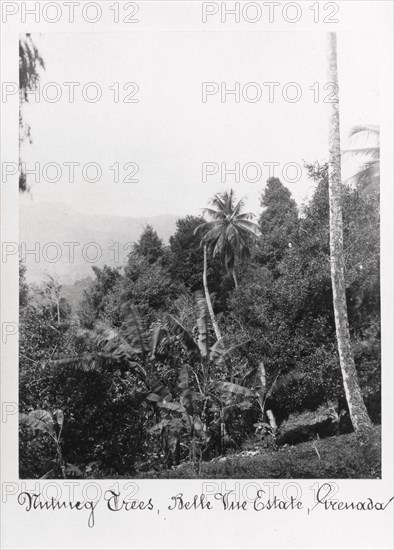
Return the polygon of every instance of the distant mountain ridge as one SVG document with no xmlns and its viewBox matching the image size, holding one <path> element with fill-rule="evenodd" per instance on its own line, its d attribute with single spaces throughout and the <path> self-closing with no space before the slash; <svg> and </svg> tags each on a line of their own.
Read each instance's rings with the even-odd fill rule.
<svg viewBox="0 0 394 550">
<path fill-rule="evenodd" d="M 28 281 L 38 283 L 46 280 L 48 275 L 56 276 L 62 284 L 72 284 L 76 281 L 93 275 L 92 266 L 101 267 L 106 264 L 114 267 L 124 265 L 133 243 L 137 241 L 146 226 L 151 225 L 166 244 L 176 229 L 176 222 L 179 216 L 165 215 L 137 218 L 96 214 L 83 214 L 60 202 L 21 203 L 19 210 L 19 240 L 27 268 L 26 276 Z"/>
</svg>

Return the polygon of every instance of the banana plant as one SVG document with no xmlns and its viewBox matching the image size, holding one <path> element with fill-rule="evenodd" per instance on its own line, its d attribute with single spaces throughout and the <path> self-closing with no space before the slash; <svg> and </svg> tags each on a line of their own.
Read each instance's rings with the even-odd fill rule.
<svg viewBox="0 0 394 550">
<path fill-rule="evenodd" d="M 248 346 L 249 340 L 226 349 L 223 338 L 216 341 L 214 345 L 210 346 L 210 321 L 203 293 L 197 293 L 196 298 L 199 314 L 197 321 L 198 336 L 194 338 L 175 318 L 168 314 L 163 315 L 163 322 L 169 333 L 176 337 L 185 351 L 188 360 L 181 372 L 179 387 L 182 391 L 179 403 L 168 404 L 155 395 L 149 396 L 158 406 L 182 415 L 183 423 L 175 422 L 173 427 L 170 419 L 166 425 L 173 436 L 180 436 L 180 425 L 185 430 L 188 425 L 191 438 L 191 455 L 195 456 L 195 437 L 205 441 L 206 451 L 219 437 L 220 443 L 219 447 L 223 451 L 231 439 L 227 429 L 228 422 L 234 412 L 244 411 L 255 406 L 259 407 L 261 419 L 258 425 L 267 428 L 274 437 L 278 431 L 273 411 L 266 408 L 268 399 L 277 389 L 303 377 L 300 373 L 293 371 L 286 374 L 278 374 L 269 388 L 267 386 L 267 377 L 263 360 L 256 368 L 249 371 L 242 381 L 248 379 L 252 382 L 249 388 L 245 385 L 217 379 L 218 368 L 224 364 L 227 359 L 237 357 L 240 351 Z M 193 390 L 196 385 L 197 391 Z"/>
<path fill-rule="evenodd" d="M 305 375 L 294 370 L 283 374 L 279 372 L 269 388 L 267 385 L 267 377 L 264 362 L 260 361 L 257 369 L 250 371 L 244 380 L 251 374 L 253 375 L 253 388 L 251 389 L 242 385 L 226 382 L 217 382 L 215 386 L 228 392 L 232 395 L 241 395 L 248 398 L 252 398 L 257 404 L 261 413 L 261 420 L 253 425 L 254 427 L 267 429 L 271 435 L 276 436 L 278 427 L 272 410 L 266 408 L 267 402 L 270 397 L 274 396 L 275 392 L 280 389 L 285 388 L 290 384 L 301 380 Z M 268 423 L 264 422 L 267 417 Z"/>
<path fill-rule="evenodd" d="M 196 462 L 197 452 L 197 440 L 200 444 L 206 442 L 206 434 L 199 410 L 198 404 L 204 399 L 203 395 L 199 392 L 194 391 L 190 383 L 187 366 L 183 366 L 180 372 L 178 387 L 181 391 L 179 402 L 169 402 L 153 393 L 147 396 L 147 399 L 154 402 L 167 413 L 167 417 L 151 428 L 150 432 L 161 431 L 162 439 L 164 437 L 163 446 L 167 451 L 167 453 L 175 454 L 179 448 L 181 438 L 183 434 L 187 434 L 190 438 L 191 443 L 190 450 L 190 459 L 193 464 Z M 172 413 L 178 413 L 179 417 L 174 417 Z M 179 455 L 175 461 L 179 463 Z"/>
<path fill-rule="evenodd" d="M 165 430 L 169 430 L 172 437 L 180 437 L 182 431 L 188 433 L 191 439 L 190 457 L 193 463 L 196 459 L 196 440 L 207 449 L 217 437 L 219 432 L 221 441 L 221 449 L 225 448 L 226 439 L 229 439 L 226 424 L 231 414 L 235 409 L 244 410 L 253 406 L 250 398 L 254 395 L 253 390 L 240 386 L 239 392 L 243 393 L 244 399 L 240 400 L 234 396 L 229 399 L 229 388 L 235 389 L 236 385 L 228 382 L 221 382 L 215 378 L 218 368 L 224 364 L 226 360 L 237 356 L 250 342 L 246 341 L 226 349 L 223 337 L 216 341 L 214 345 L 210 345 L 211 328 L 209 316 L 205 299 L 202 293 L 196 293 L 196 300 L 199 314 L 197 320 L 197 337 L 195 338 L 185 329 L 179 321 L 169 314 L 164 314 L 162 318 L 162 330 L 166 329 L 169 335 L 176 338 L 182 347 L 186 355 L 187 361 L 181 369 L 178 386 L 181 391 L 179 403 L 170 402 L 153 393 L 148 396 L 148 400 L 154 401 L 158 407 L 181 415 L 181 423 L 178 418 L 166 419 Z"/>
<path fill-rule="evenodd" d="M 156 400 L 169 404 L 172 400 L 172 396 L 169 390 L 160 380 L 156 374 L 156 351 L 164 334 L 160 323 L 156 324 L 153 331 L 149 333 L 145 330 L 138 314 L 137 310 L 133 304 L 124 304 L 125 321 L 120 328 L 110 327 L 103 323 L 97 325 L 93 331 L 81 330 L 79 335 L 89 340 L 95 352 L 49 361 L 52 366 L 61 369 L 72 367 L 87 371 L 95 370 L 100 371 L 117 368 L 134 374 L 135 378 L 135 384 L 132 390 L 133 394 L 139 396 L 141 400 L 145 400 L 148 396 L 156 395 Z M 154 405 L 153 411 L 156 423 L 160 418 L 160 409 Z M 155 401 L 151 398 L 147 401 Z"/>
<path fill-rule="evenodd" d="M 57 453 L 55 461 L 56 466 L 45 474 L 41 479 L 51 479 L 57 477 L 57 470 L 60 470 L 62 478 L 67 478 L 67 475 L 82 477 L 82 473 L 77 466 L 65 462 L 63 457 L 61 445 L 61 437 L 64 421 L 64 415 L 62 409 L 57 409 L 52 412 L 41 409 L 31 411 L 26 414 L 22 412 L 19 416 L 20 427 L 25 429 L 28 437 L 32 438 L 41 433 L 47 435 L 55 444 Z"/>
<path fill-rule="evenodd" d="M 110 327 L 102 323 L 97 325 L 94 331 L 81 330 L 80 335 L 89 339 L 96 351 L 91 353 L 49 361 L 51 365 L 59 367 L 72 366 L 86 370 L 99 370 L 116 366 L 134 373 L 138 381 L 142 386 L 141 393 L 147 395 L 152 392 L 158 395 L 163 399 L 171 400 L 172 396 L 169 391 L 160 381 L 155 374 L 155 359 L 156 349 L 162 334 L 161 326 L 159 323 L 151 335 L 145 331 L 135 306 L 127 303 L 123 307 L 125 314 L 125 321 L 120 328 Z"/>
</svg>

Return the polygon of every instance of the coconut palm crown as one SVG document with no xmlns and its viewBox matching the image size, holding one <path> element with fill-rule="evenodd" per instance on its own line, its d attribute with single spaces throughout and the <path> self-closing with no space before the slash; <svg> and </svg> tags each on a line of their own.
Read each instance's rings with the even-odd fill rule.
<svg viewBox="0 0 394 550">
<path fill-rule="evenodd" d="M 235 270 L 235 266 L 242 256 L 250 253 L 250 243 L 251 237 L 259 237 L 261 234 L 258 225 L 252 221 L 254 215 L 249 212 L 242 212 L 245 205 L 244 198 L 237 200 L 232 189 L 228 191 L 214 195 L 210 202 L 211 207 L 203 210 L 204 215 L 210 216 L 211 220 L 204 223 L 197 227 L 195 232 L 206 231 L 201 241 L 201 245 L 207 245 L 213 256 L 219 255 L 223 258 L 226 268 L 233 276 L 235 287 L 238 286 Z"/>
<path fill-rule="evenodd" d="M 361 190 L 363 194 L 367 194 L 379 189 L 380 177 L 380 131 L 379 126 L 373 125 L 359 125 L 352 128 L 350 135 L 351 139 L 359 137 L 365 140 L 372 139 L 372 144 L 365 142 L 365 146 L 351 149 L 343 151 L 343 154 L 349 154 L 356 156 L 362 155 L 365 159 L 360 166 L 358 171 L 348 179 L 355 183 Z"/>
</svg>

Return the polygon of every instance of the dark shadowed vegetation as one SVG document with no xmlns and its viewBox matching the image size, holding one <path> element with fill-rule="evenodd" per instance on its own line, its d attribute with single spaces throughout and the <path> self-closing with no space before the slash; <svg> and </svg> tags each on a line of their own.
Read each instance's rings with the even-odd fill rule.
<svg viewBox="0 0 394 550">
<path fill-rule="evenodd" d="M 327 166 L 308 166 L 316 190 L 310 202 L 299 209 L 281 180 L 271 177 L 261 194 L 261 210 L 255 218 L 244 212 L 245 200 L 238 202 L 231 191 L 215 196 L 205 218 L 187 216 L 179 220 L 168 244 L 161 241 L 154 228 L 148 225 L 130 253 L 124 268 L 94 267 L 77 309 L 61 296 L 60 285 L 54 277 L 33 292 L 26 281 L 25 265 L 20 265 L 20 474 L 22 478 L 57 477 L 107 478 L 120 477 L 240 477 L 244 478 L 317 477 L 373 477 L 380 474 L 366 463 L 356 443 L 343 386 L 337 348 L 330 269 L 329 199 Z M 373 424 L 381 423 L 379 244 L 379 190 L 364 194 L 358 186 L 344 185 L 342 197 L 347 300 L 352 350 L 364 401 Z"/>
</svg>

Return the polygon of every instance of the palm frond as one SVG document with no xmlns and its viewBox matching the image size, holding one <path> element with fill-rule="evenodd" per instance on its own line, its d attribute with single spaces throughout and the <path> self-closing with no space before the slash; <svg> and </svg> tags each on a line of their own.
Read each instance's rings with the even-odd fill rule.
<svg viewBox="0 0 394 550">
<path fill-rule="evenodd" d="M 241 213 L 237 215 L 236 220 L 237 221 L 241 220 L 245 220 L 250 221 L 254 219 L 254 214 L 250 212 L 245 212 L 247 213 Z"/>
<path fill-rule="evenodd" d="M 365 162 L 354 175 L 347 179 L 348 182 L 352 182 L 361 188 L 362 194 L 366 194 L 374 190 L 379 188 L 380 180 L 380 131 L 379 126 L 373 125 L 360 125 L 353 127 L 350 133 L 350 137 L 360 136 L 368 138 L 373 136 L 374 140 L 374 145 L 357 148 L 344 151 L 344 155 L 348 153 L 354 156 L 362 155 L 370 158 L 370 162 Z"/>
<path fill-rule="evenodd" d="M 374 160 L 379 160 L 380 156 L 380 147 L 378 146 L 372 146 L 370 147 L 364 147 L 352 149 L 350 149 L 342 151 L 342 154 L 352 154 L 353 156 L 357 156 L 361 155 L 365 156 L 369 156 Z"/>
<path fill-rule="evenodd" d="M 213 249 L 212 254 L 214 257 L 222 254 L 224 246 L 225 246 L 225 237 L 223 233 L 221 231 L 215 243 L 213 244 L 215 245 Z"/>
<path fill-rule="evenodd" d="M 208 224 L 209 225 L 213 222 L 204 222 L 202 223 L 194 229 L 193 234 L 196 235 L 203 230 L 206 230 Z"/>
<path fill-rule="evenodd" d="M 220 211 L 210 208 L 207 207 L 203 209 L 203 214 L 209 216 L 214 219 L 211 221 L 217 221 L 221 219 L 223 215 L 224 214 Z M 209 223 L 213 223 L 211 222 L 206 222 Z"/>
<path fill-rule="evenodd" d="M 375 137 L 379 138 L 380 133 L 380 129 L 379 126 L 375 125 L 355 125 L 350 131 L 348 136 L 353 137 L 360 134 L 364 134 L 368 136 L 371 135 Z"/>
<path fill-rule="evenodd" d="M 214 224 L 209 231 L 206 232 L 201 241 L 202 244 L 206 244 L 204 243 L 210 244 L 215 243 L 216 239 L 218 239 L 223 229 L 222 230 L 222 225 L 215 222 L 213 222 Z"/>
<path fill-rule="evenodd" d="M 236 223 L 237 226 L 247 230 L 248 231 L 252 234 L 258 237 L 262 236 L 261 235 L 261 232 L 257 224 L 249 220 L 239 219 Z"/>
<path fill-rule="evenodd" d="M 357 186 L 361 187 L 366 190 L 370 185 L 372 185 L 377 188 L 379 187 L 380 175 L 380 161 L 369 161 L 371 162 L 364 163 L 358 171 L 346 180 L 349 183 L 353 183 Z"/>
<path fill-rule="evenodd" d="M 245 197 L 241 197 L 243 198 L 239 199 L 235 206 L 232 209 L 231 215 L 231 219 L 233 219 L 241 215 L 240 212 L 243 208 L 245 205 Z"/>
<path fill-rule="evenodd" d="M 214 206 L 220 211 L 220 210 L 225 212 L 226 210 L 226 202 L 225 198 L 221 195 L 219 194 L 215 194 L 213 198 L 211 199 L 210 203 Z"/>
</svg>

